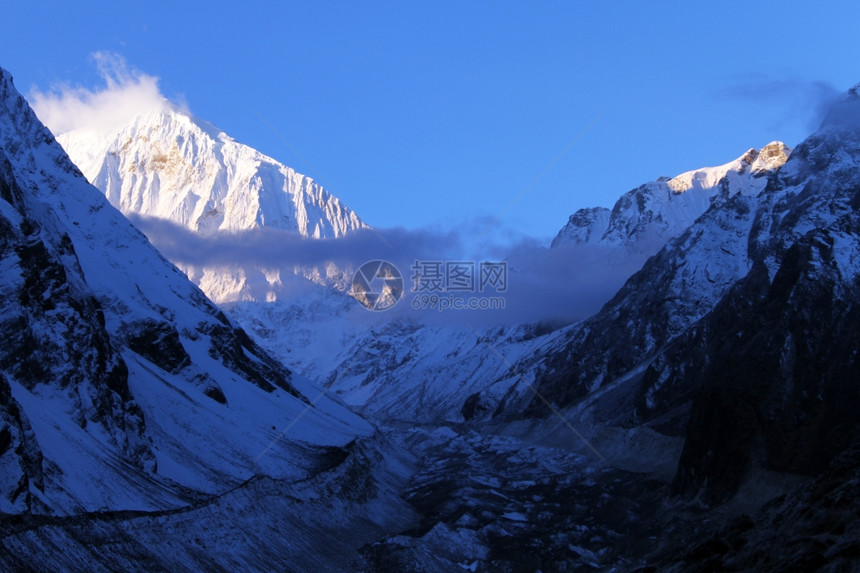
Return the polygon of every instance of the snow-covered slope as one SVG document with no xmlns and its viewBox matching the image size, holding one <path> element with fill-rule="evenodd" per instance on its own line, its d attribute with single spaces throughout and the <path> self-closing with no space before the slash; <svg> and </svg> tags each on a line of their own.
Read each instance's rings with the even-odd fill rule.
<svg viewBox="0 0 860 573">
<path fill-rule="evenodd" d="M 0 326 L 4 339 L 0 363 L 0 511 L 65 514 L 110 509 L 162 509 L 185 505 L 205 494 L 218 494 L 258 474 L 287 479 L 301 479 L 331 465 L 333 452 L 374 429 L 347 409 L 325 397 L 307 380 L 282 367 L 230 321 L 87 182 L 13 86 L 9 73 L 0 69 L 0 296 Z"/>
<path fill-rule="evenodd" d="M 102 189 L 111 203 L 125 213 L 132 213 L 169 220 L 206 235 L 219 231 L 238 231 L 266 227 L 295 231 L 306 237 L 324 238 L 339 237 L 363 226 L 359 218 L 313 180 L 233 139 L 213 125 L 190 115 L 165 100 L 161 107 L 136 117 L 129 124 L 106 131 L 81 128 L 57 135 L 57 139 L 91 183 Z"/>
<path fill-rule="evenodd" d="M 169 221 L 207 237 L 263 229 L 275 229 L 293 232 L 307 238 L 337 238 L 365 226 L 358 216 L 313 180 L 243 144 L 237 142 L 211 124 L 194 117 L 165 100 L 160 106 L 143 112 L 126 124 L 113 127 L 81 128 L 57 135 L 57 139 L 91 183 L 103 191 L 110 202 L 124 213 Z M 201 266 L 190 262 L 181 268 L 216 302 L 278 298 L 280 279 L 297 272 L 323 283 L 338 272 L 328 268 L 261 267 L 255 263 L 225 267 Z M 261 280 L 269 284 L 267 289 L 253 283 Z"/>
</svg>

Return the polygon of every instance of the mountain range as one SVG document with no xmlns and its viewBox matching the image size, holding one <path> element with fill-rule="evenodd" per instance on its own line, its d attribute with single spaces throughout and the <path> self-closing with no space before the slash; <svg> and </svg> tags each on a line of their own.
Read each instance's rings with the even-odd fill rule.
<svg viewBox="0 0 860 573">
<path fill-rule="evenodd" d="M 427 321 L 402 313 L 360 321 L 366 310 L 342 292 L 344 269 L 266 268 L 252 262 L 240 268 L 175 268 L 122 216 L 157 218 L 206 237 L 270 228 L 291 231 L 312 240 L 340 239 L 365 228 L 360 219 L 311 180 L 252 150 L 169 103 L 107 133 L 81 130 L 55 137 L 40 124 L 5 72 L 0 77 L 0 207 L 3 257 L 3 329 L 9 342 L 0 356 L 0 477 L 3 544 L 0 559 L 9 568 L 114 570 L 119 568 L 410 571 L 489 570 L 847 570 L 858 556 L 859 389 L 856 382 L 860 283 L 860 98 L 856 87 L 835 103 L 816 133 L 792 148 L 776 141 L 724 165 L 659 179 L 623 194 L 614 206 L 575 212 L 548 249 L 562 256 L 594 254 L 635 268 L 593 314 L 581 320 L 490 325 Z M 315 281 L 293 299 L 280 286 L 296 277 Z"/>
</svg>

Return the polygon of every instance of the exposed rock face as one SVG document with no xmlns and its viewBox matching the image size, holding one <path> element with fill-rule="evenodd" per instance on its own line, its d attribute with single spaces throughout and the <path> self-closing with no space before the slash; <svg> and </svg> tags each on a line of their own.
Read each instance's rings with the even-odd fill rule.
<svg viewBox="0 0 860 573">
<path fill-rule="evenodd" d="M 130 349 L 167 371 L 173 373 L 177 373 L 191 364 L 191 359 L 182 344 L 178 333 L 173 325 L 167 322 L 160 322 L 151 319 L 129 324 L 126 330 L 126 343 Z"/>
<path fill-rule="evenodd" d="M 840 454 L 827 470 L 809 484 L 786 495 L 779 496 L 751 515 L 744 514 L 736 517 L 715 531 L 702 536 L 687 536 L 683 545 L 673 545 L 671 550 L 658 553 L 650 558 L 654 570 L 671 571 L 675 573 L 704 571 L 853 571 L 860 556 L 860 534 L 856 517 L 860 509 L 860 450 L 854 448 Z"/>
<path fill-rule="evenodd" d="M 836 148 L 824 142 L 830 138 L 812 138 L 799 148 L 804 164 L 796 168 L 806 177 L 796 179 L 789 174 L 777 183 L 770 205 L 760 215 L 760 221 L 780 221 L 770 229 L 762 222 L 754 244 L 759 246 L 755 267 L 719 304 L 703 324 L 708 339 L 697 342 L 708 362 L 687 370 L 685 383 L 690 386 L 697 377 L 702 387 L 694 402 L 684 450 L 675 483 L 677 490 L 691 493 L 704 488 L 706 497 L 716 501 L 730 497 L 741 483 L 746 469 L 757 463 L 780 472 L 817 476 L 840 453 L 860 439 L 860 385 L 857 382 L 858 350 L 860 347 L 860 173 L 845 170 L 844 157 L 860 157 L 856 134 L 846 133 Z M 786 184 L 785 197 L 779 199 L 779 183 Z"/>
</svg>

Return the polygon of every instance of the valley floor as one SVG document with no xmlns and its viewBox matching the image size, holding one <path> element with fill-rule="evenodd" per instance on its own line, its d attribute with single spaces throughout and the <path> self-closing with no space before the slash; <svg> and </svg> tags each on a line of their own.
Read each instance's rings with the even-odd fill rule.
<svg viewBox="0 0 860 573">
<path fill-rule="evenodd" d="M 183 509 L 160 512 L 106 512 L 63 518 L 16 516 L 0 520 L 0 564 L 11 570 L 283 571 L 650 571 L 655 569 L 692 570 L 734 551 L 723 537 L 737 544 L 757 528 L 752 518 L 726 509 L 707 511 L 672 500 L 666 477 L 611 468 L 596 459 L 568 450 L 529 443 L 520 438 L 445 426 L 434 428 L 382 428 L 377 435 L 352 444 L 334 466 L 311 479 L 291 482 L 257 476 L 231 491 Z"/>
</svg>

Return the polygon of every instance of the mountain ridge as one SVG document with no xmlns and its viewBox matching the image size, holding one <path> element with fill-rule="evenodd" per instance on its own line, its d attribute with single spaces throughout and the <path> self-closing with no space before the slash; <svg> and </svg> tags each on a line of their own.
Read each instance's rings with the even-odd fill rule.
<svg viewBox="0 0 860 573">
<path fill-rule="evenodd" d="M 193 116 L 165 100 L 160 107 L 133 118 L 125 124 L 108 130 L 81 128 L 57 135 L 57 139 L 89 180 L 104 191 L 110 202 L 124 212 L 170 220 L 205 235 L 218 231 L 237 231 L 266 227 L 294 231 L 306 237 L 333 238 L 366 226 L 358 217 L 312 179 L 237 141 L 210 123 Z"/>
<path fill-rule="evenodd" d="M 752 148 L 736 159 L 720 166 L 700 168 L 682 173 L 672 178 L 664 177 L 642 185 L 622 195 L 611 209 L 594 207 L 577 210 L 552 241 L 552 247 L 568 244 L 608 244 L 622 249 L 653 254 L 669 239 L 681 233 L 707 210 L 711 202 L 720 196 L 730 196 L 739 193 L 746 195 L 757 195 L 766 184 L 768 175 L 781 167 L 790 157 L 791 149 L 782 142 L 774 141 L 759 150 Z"/>
</svg>

